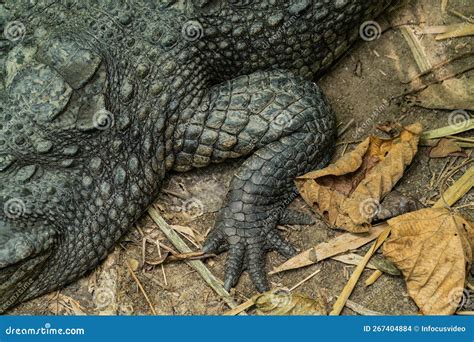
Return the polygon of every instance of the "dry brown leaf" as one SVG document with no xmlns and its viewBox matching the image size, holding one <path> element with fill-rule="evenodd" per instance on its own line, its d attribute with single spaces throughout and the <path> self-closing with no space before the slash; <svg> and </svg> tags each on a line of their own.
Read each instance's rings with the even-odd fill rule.
<svg viewBox="0 0 474 342">
<path fill-rule="evenodd" d="M 304 267 L 345 252 L 356 249 L 374 240 L 384 231 L 384 227 L 375 227 L 368 234 L 358 235 L 347 233 L 342 234 L 334 238 L 327 242 L 323 242 L 291 258 L 282 264 L 273 269 L 269 274 L 273 274 L 288 270 Z"/>
<path fill-rule="evenodd" d="M 334 260 L 350 265 L 356 266 L 363 260 L 363 256 L 358 255 L 353 253 L 347 253 L 349 254 L 338 255 L 331 258 L 333 260 Z M 367 269 L 377 270 L 377 267 L 369 262 L 366 266 Z"/>
<path fill-rule="evenodd" d="M 435 147 L 431 149 L 430 154 L 429 153 L 430 158 L 443 158 L 448 156 L 452 156 L 453 154 L 458 155 L 461 151 L 462 153 L 462 148 L 459 146 L 455 140 L 443 138 L 438 143 Z"/>
<path fill-rule="evenodd" d="M 59 315 L 70 315 L 81 316 L 86 315 L 86 311 L 84 307 L 80 303 L 80 302 L 73 298 L 63 294 L 59 293 L 54 293 L 49 297 L 53 300 L 49 306 L 49 310 L 54 313 Z"/>
<path fill-rule="evenodd" d="M 315 299 L 309 298 L 298 294 L 294 294 L 287 290 L 281 289 L 276 289 L 258 295 L 253 298 L 254 303 L 256 307 L 258 315 L 327 315 L 327 302 L 321 294 Z"/>
<path fill-rule="evenodd" d="M 189 227 L 180 225 L 171 225 L 171 228 L 181 233 L 185 234 L 196 241 L 200 240 L 201 237 L 197 235 L 193 229 Z"/>
<path fill-rule="evenodd" d="M 460 108 L 467 110 L 474 110 L 474 83 L 471 78 L 467 77 L 462 78 L 454 78 L 448 79 L 440 83 L 433 84 L 413 96 L 413 102 L 419 106 L 430 109 L 438 109 L 457 110 Z"/>
<path fill-rule="evenodd" d="M 419 122 L 402 129 L 398 137 L 391 139 L 383 139 L 373 136 L 367 138 L 352 151 L 334 163 L 321 170 L 317 170 L 297 178 L 296 182 L 299 192 L 306 202 L 325 217 L 331 225 L 348 231 L 357 233 L 369 231 L 371 222 L 379 209 L 381 199 L 389 192 L 402 176 L 405 169 L 411 162 L 418 149 L 418 143 L 422 128 Z"/>
<path fill-rule="evenodd" d="M 444 209 L 428 208 L 406 214 L 387 221 L 392 228 L 392 234 L 385 243 L 383 250 L 385 256 L 397 266 L 403 274 L 407 285 L 409 295 L 413 298 L 423 314 L 438 315 L 445 315 L 454 313 L 459 303 L 459 295 L 464 287 L 467 267 L 472 261 L 474 244 L 474 226 L 459 215 Z"/>
</svg>

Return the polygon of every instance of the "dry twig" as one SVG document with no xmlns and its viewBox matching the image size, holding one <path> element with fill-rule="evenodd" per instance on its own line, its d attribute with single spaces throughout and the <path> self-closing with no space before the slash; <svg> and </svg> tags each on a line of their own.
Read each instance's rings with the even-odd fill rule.
<svg viewBox="0 0 474 342">
<path fill-rule="evenodd" d="M 195 269 L 206 282 L 226 303 L 229 307 L 233 308 L 237 307 L 237 305 L 232 297 L 224 288 L 221 281 L 218 280 L 200 260 L 190 260 L 186 261 L 191 267 Z M 180 237 L 164 220 L 159 213 L 154 207 L 150 207 L 147 212 L 153 220 L 178 251 L 181 253 L 190 253 L 192 251 Z"/>
</svg>

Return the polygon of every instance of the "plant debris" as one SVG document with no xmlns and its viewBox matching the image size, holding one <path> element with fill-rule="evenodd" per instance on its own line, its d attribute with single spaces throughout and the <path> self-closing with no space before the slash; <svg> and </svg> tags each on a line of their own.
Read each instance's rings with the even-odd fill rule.
<svg viewBox="0 0 474 342">
<path fill-rule="evenodd" d="M 358 235 L 347 233 L 340 235 L 327 242 L 320 243 L 314 247 L 303 252 L 288 260 L 279 266 L 273 269 L 269 274 L 273 274 L 289 270 L 308 266 L 339 254 L 345 253 L 351 250 L 356 249 L 374 240 L 383 232 L 383 228 L 377 227 L 373 227 L 371 232 L 364 234 Z"/>
<path fill-rule="evenodd" d="M 474 243 L 474 226 L 460 215 L 453 213 L 446 209 L 429 208 L 410 213 L 392 219 L 387 222 L 392 229 L 391 235 L 385 243 L 383 250 L 384 255 L 400 269 L 406 281 L 409 294 L 414 300 L 423 314 L 454 314 L 459 303 L 459 292 L 464 289 L 467 268 L 472 263 Z"/>
<path fill-rule="evenodd" d="M 146 260 L 145 262 L 150 265 L 154 266 L 161 265 L 164 263 L 180 261 L 193 260 L 200 260 L 215 257 L 215 254 L 206 254 L 202 252 L 192 252 L 186 253 L 172 254 L 169 252 L 164 252 L 161 257 L 155 260 Z"/>
<path fill-rule="evenodd" d="M 315 299 L 314 299 L 297 294 L 294 294 L 287 290 L 281 289 L 276 289 L 257 295 L 253 298 L 254 304 L 256 307 L 256 311 L 258 315 L 327 315 L 327 302 L 321 294 Z"/>
<path fill-rule="evenodd" d="M 296 183 L 299 191 L 304 200 L 313 208 L 325 217 L 329 223 L 335 227 L 356 233 L 369 231 L 371 222 L 378 212 L 382 198 L 389 193 L 403 174 L 405 169 L 411 162 L 418 149 L 419 137 L 422 131 L 421 124 L 417 123 L 404 128 L 396 138 L 388 139 L 383 139 L 373 136 L 367 138 L 352 151 L 334 163 L 323 169 L 314 171 L 297 178 Z"/>
<path fill-rule="evenodd" d="M 430 154 L 429 153 L 430 158 L 444 158 L 450 156 L 460 156 L 467 157 L 467 156 L 462 149 L 454 139 L 443 138 L 439 141 L 437 145 L 431 149 Z"/>
<path fill-rule="evenodd" d="M 369 261 L 376 251 L 379 249 L 390 234 L 392 228 L 384 224 L 384 229 L 375 242 L 370 248 L 352 274 L 349 280 L 342 291 L 333 307 L 332 312 L 331 310 L 330 315 L 340 315 L 346 303 L 353 291 L 361 275 Z"/>
</svg>

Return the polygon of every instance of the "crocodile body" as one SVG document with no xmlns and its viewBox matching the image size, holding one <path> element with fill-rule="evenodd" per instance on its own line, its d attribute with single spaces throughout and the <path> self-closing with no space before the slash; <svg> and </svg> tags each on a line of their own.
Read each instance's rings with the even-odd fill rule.
<svg viewBox="0 0 474 342">
<path fill-rule="evenodd" d="M 173 171 L 186 171 L 235 158 L 249 156 L 233 177 L 224 207 L 220 210 L 214 228 L 203 247 L 206 252 L 229 250 L 225 274 L 225 288 L 233 287 L 244 269 L 249 272 L 258 290 L 262 291 L 268 288 L 264 268 L 265 252 L 273 248 L 289 258 L 295 249 L 278 235 L 274 225 L 286 215 L 283 209 L 294 196 L 293 178 L 327 162 L 335 143 L 335 119 L 323 94 L 312 80 L 320 75 L 357 40 L 361 23 L 375 17 L 389 1 L 369 0 L 297 0 L 231 1 L 217 0 L 185 1 L 41 0 L 12 0 L 0 5 L 0 23 L 5 32 L 0 44 L 0 69 L 3 79 L 0 90 L 0 209 L 0 288 L 0 312 L 26 300 L 59 288 L 75 280 L 99 264 L 122 236 L 154 200 L 166 175 Z"/>
</svg>

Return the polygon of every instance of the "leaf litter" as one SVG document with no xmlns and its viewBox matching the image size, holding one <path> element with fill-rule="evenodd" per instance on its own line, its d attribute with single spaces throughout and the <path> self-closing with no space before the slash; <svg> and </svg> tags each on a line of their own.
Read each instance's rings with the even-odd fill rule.
<svg viewBox="0 0 474 342">
<path fill-rule="evenodd" d="M 384 255 L 396 271 L 401 272 L 406 282 L 408 292 L 420 309 L 421 314 L 451 314 L 455 312 L 462 296 L 468 270 L 472 262 L 474 250 L 474 230 L 473 225 L 460 215 L 443 206 L 453 204 L 468 192 L 474 184 L 474 177 L 469 176 L 473 173 L 473 167 L 442 195 L 444 202 L 437 201 L 434 208 L 417 208 L 408 213 L 399 213 L 385 223 L 373 227 L 371 218 L 360 219 L 364 201 L 373 200 L 376 204 L 375 212 L 379 211 L 380 201 L 389 194 L 417 153 L 422 129 L 420 124 L 416 123 L 400 130 L 398 135 L 390 139 L 383 139 L 372 136 L 366 139 L 352 151 L 324 169 L 311 172 L 297 179 L 296 184 L 303 198 L 312 208 L 323 216 L 333 227 L 349 231 L 299 254 L 274 269 L 270 274 L 311 265 L 328 258 L 334 257 L 360 247 L 373 240 L 377 239 L 365 256 L 359 258 L 359 263 L 333 307 L 330 315 L 339 315 L 346 304 L 362 273 L 378 248 L 382 246 Z M 434 149 L 440 159 L 454 152 L 442 146 L 451 139 L 441 139 L 441 148 Z M 366 286 L 373 284 L 384 271 L 378 268 L 366 282 Z M 443 134 L 435 134 L 437 138 L 443 138 Z M 338 257 L 343 262 L 348 262 L 344 258 Z M 388 127 L 382 127 L 386 132 Z"/>
<path fill-rule="evenodd" d="M 352 151 L 324 169 L 311 172 L 296 179 L 296 184 L 302 197 L 310 206 L 326 218 L 332 226 L 354 233 L 369 232 L 372 220 L 376 215 L 383 197 L 387 195 L 402 176 L 406 168 L 412 161 L 418 149 L 418 143 L 422 129 L 421 124 L 416 123 L 402 129 L 397 137 L 390 139 L 384 139 L 374 136 L 368 137 Z"/>
</svg>

